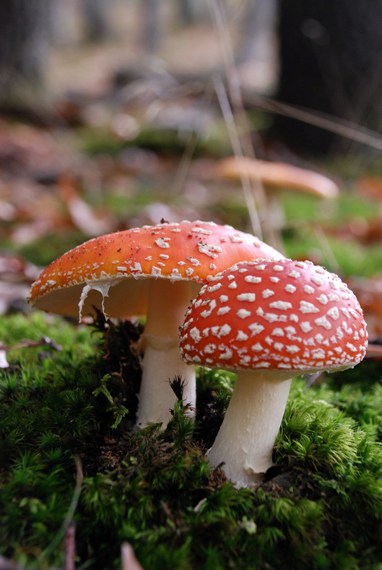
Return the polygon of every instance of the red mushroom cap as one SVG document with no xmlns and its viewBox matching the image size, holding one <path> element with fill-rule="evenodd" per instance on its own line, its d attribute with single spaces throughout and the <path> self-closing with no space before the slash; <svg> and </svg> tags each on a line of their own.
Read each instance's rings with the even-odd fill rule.
<svg viewBox="0 0 382 570">
<path fill-rule="evenodd" d="M 312 263 L 282 259 L 274 261 L 266 260 L 239 263 L 223 272 L 203 287 L 189 309 L 181 330 L 180 345 L 182 356 L 187 363 L 196 363 L 229 369 L 271 369 L 305 371 L 345 369 L 354 366 L 364 358 L 367 345 L 367 331 L 361 308 L 355 296 L 339 277 Z"/>
<path fill-rule="evenodd" d="M 100 294 L 102 294 L 106 312 L 110 316 L 120 316 L 146 314 L 148 284 L 144 280 L 148 278 L 165 278 L 174 281 L 184 280 L 205 283 L 220 271 L 239 261 L 260 258 L 283 257 L 280 253 L 254 236 L 237 230 L 230 226 L 200 221 L 184 221 L 177 223 L 162 223 L 157 225 L 131 229 L 101 236 L 90 240 L 69 251 L 51 263 L 32 285 L 29 301 L 36 307 L 51 312 L 74 316 L 78 315 L 79 305 L 83 314 L 91 313 L 93 305 L 101 307 Z M 134 280 L 142 280 L 138 287 Z M 114 294 L 108 295 L 111 286 Z M 86 295 L 82 294 L 86 285 Z"/>
</svg>

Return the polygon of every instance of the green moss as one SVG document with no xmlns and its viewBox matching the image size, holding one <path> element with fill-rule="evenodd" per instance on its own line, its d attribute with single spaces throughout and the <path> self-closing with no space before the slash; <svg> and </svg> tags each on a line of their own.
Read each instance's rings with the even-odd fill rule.
<svg viewBox="0 0 382 570">
<path fill-rule="evenodd" d="M 15 315 L 0 323 L 0 339 L 9 345 L 25 338 L 36 340 L 46 334 L 63 348 L 55 351 L 44 346 L 9 352 L 12 367 L 0 373 L 0 553 L 33 568 L 63 567 L 63 553 L 61 545 L 65 521 L 75 518 L 78 566 L 103 569 L 120 567 L 120 544 L 129 540 L 145 569 L 213 569 L 264 570 L 285 568 L 285 559 L 293 569 L 378 569 L 382 560 L 382 463 L 381 436 L 382 386 L 371 382 L 368 366 L 356 368 L 351 374 L 334 376 L 325 383 L 310 387 L 302 380 L 295 380 L 275 449 L 275 464 L 264 484 L 256 489 L 235 489 L 218 469 L 212 472 L 204 456 L 219 426 L 234 386 L 234 376 L 222 371 L 198 370 L 198 414 L 195 428 L 178 401 L 170 424 L 164 432 L 154 425 L 140 431 L 130 430 L 136 406 L 135 395 L 140 382 L 134 371 L 139 360 L 129 344 L 139 332 L 130 326 L 100 322 L 96 330 L 36 314 L 26 317 Z M 122 406 L 130 412 L 117 420 Z"/>
<path fill-rule="evenodd" d="M 321 222 L 338 225 L 355 218 L 370 219 L 375 218 L 378 214 L 375 207 L 375 202 L 364 197 L 356 194 L 349 189 L 344 189 L 337 198 L 331 201 L 318 199 L 314 196 L 301 194 L 294 192 L 287 192 L 283 195 L 279 196 L 287 222 L 291 224 L 298 222 Z"/>
<path fill-rule="evenodd" d="M 104 154 L 111 156 L 116 156 L 128 146 L 133 146 L 159 152 L 163 155 L 170 154 L 175 156 L 181 154 L 191 145 L 196 156 L 201 155 L 224 156 L 232 150 L 230 145 L 225 122 L 219 119 L 215 119 L 207 123 L 201 132 L 193 131 L 190 123 L 189 128 L 181 129 L 163 126 L 142 125 L 139 131 L 134 138 L 127 140 L 117 136 L 107 128 L 95 128 L 83 127 L 77 130 L 79 145 L 85 152 L 91 155 Z"/>
</svg>

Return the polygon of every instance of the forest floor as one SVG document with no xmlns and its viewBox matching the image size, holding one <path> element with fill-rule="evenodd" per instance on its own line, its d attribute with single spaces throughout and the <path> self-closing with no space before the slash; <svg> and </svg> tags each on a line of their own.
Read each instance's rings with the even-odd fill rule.
<svg viewBox="0 0 382 570">
<path fill-rule="evenodd" d="M 373 149 L 349 151 L 327 157 L 315 157 L 293 150 L 269 135 L 272 116 L 244 102 L 245 120 L 233 105 L 233 128 L 218 89 L 228 89 L 224 80 L 208 80 L 209 69 L 180 69 L 175 56 L 170 74 L 160 59 L 143 70 L 112 45 L 107 49 L 93 48 L 90 59 L 70 51 L 53 59 L 57 77 L 54 105 L 24 117 L 2 114 L 0 122 L 0 544 L 0 568 L 52 569 L 88 568 L 161 569 L 282 569 L 288 559 L 291 568 L 382 570 L 382 207 L 382 163 Z M 79 322 L 30 309 L 27 302 L 30 286 L 44 266 L 72 247 L 101 234 L 158 222 L 206 219 L 252 233 L 263 230 L 263 238 L 295 260 L 309 259 L 340 275 L 357 295 L 368 323 L 370 346 L 366 359 L 353 370 L 312 378 L 295 378 L 274 453 L 274 466 L 261 486 L 236 490 L 220 469 L 211 469 L 205 458 L 228 404 L 236 378 L 231 373 L 198 368 L 198 405 L 195 425 L 190 421 L 180 401 L 175 404 L 172 421 L 164 432 L 154 425 L 140 431 L 133 430 L 140 377 L 140 358 L 134 348 L 141 331 L 139 324 L 114 321 Z M 236 133 L 242 149 L 250 148 L 263 161 L 289 163 L 329 177 L 338 185 L 338 196 L 327 200 L 280 183 L 278 188 L 244 191 L 241 181 L 221 177 L 222 159 L 237 154 Z M 212 42 L 202 29 L 183 37 L 185 53 L 205 42 Z M 121 546 L 131 544 L 139 561 L 121 560 Z M 169 41 L 164 49 L 173 55 L 175 47 Z M 196 48 L 195 59 L 204 58 Z"/>
</svg>

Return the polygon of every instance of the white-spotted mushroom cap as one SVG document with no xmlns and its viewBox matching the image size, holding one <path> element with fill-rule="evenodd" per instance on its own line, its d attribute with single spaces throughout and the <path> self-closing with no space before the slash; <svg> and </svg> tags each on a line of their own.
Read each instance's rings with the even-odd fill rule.
<svg viewBox="0 0 382 570">
<path fill-rule="evenodd" d="M 230 226 L 200 221 L 185 221 L 177 223 L 162 223 L 157 225 L 140 227 L 101 236 L 90 240 L 69 251 L 54 261 L 44 270 L 32 286 L 29 301 L 37 308 L 50 312 L 72 316 L 91 314 L 93 305 L 104 310 L 111 317 L 145 314 L 147 309 L 148 286 L 147 278 L 164 278 L 172 281 L 187 280 L 202 284 L 211 279 L 217 273 L 239 261 L 260 258 L 283 257 L 280 253 L 254 236 L 237 230 Z"/>
<path fill-rule="evenodd" d="M 274 261 L 266 260 L 240 263 L 224 271 L 211 282 L 203 287 L 189 309 L 181 329 L 180 348 L 183 359 L 188 363 L 201 364 L 212 368 L 239 369 L 264 369 L 285 371 L 292 370 L 304 372 L 320 370 L 335 370 L 353 367 L 364 358 L 367 346 L 367 331 L 361 308 L 355 295 L 339 277 L 308 261 L 302 262 L 283 259 Z"/>
</svg>

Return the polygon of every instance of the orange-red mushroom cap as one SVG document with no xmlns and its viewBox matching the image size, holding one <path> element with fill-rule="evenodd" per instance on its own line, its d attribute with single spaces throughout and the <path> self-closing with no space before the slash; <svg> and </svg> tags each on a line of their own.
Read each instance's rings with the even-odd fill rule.
<svg viewBox="0 0 382 570">
<path fill-rule="evenodd" d="M 177 223 L 166 223 L 127 230 L 101 236 L 90 240 L 67 252 L 44 269 L 32 286 L 29 300 L 32 305 L 45 311 L 72 316 L 91 313 L 93 305 L 103 309 L 110 317 L 145 314 L 147 309 L 148 284 L 147 278 L 166 278 L 172 281 L 187 280 L 202 284 L 212 279 L 215 274 L 238 261 L 260 258 L 282 258 L 281 254 L 252 235 L 237 230 L 230 226 L 200 221 L 185 221 Z"/>
<path fill-rule="evenodd" d="M 240 263 L 224 271 L 203 287 L 189 309 L 181 330 L 180 343 L 181 354 L 187 363 L 201 364 L 214 368 L 239 369 L 294 370 L 304 372 L 319 370 L 333 370 L 353 367 L 364 358 L 367 346 L 367 331 L 361 308 L 356 297 L 339 277 L 309 262 L 300 262 L 285 259 L 276 261 L 266 260 Z"/>
</svg>

